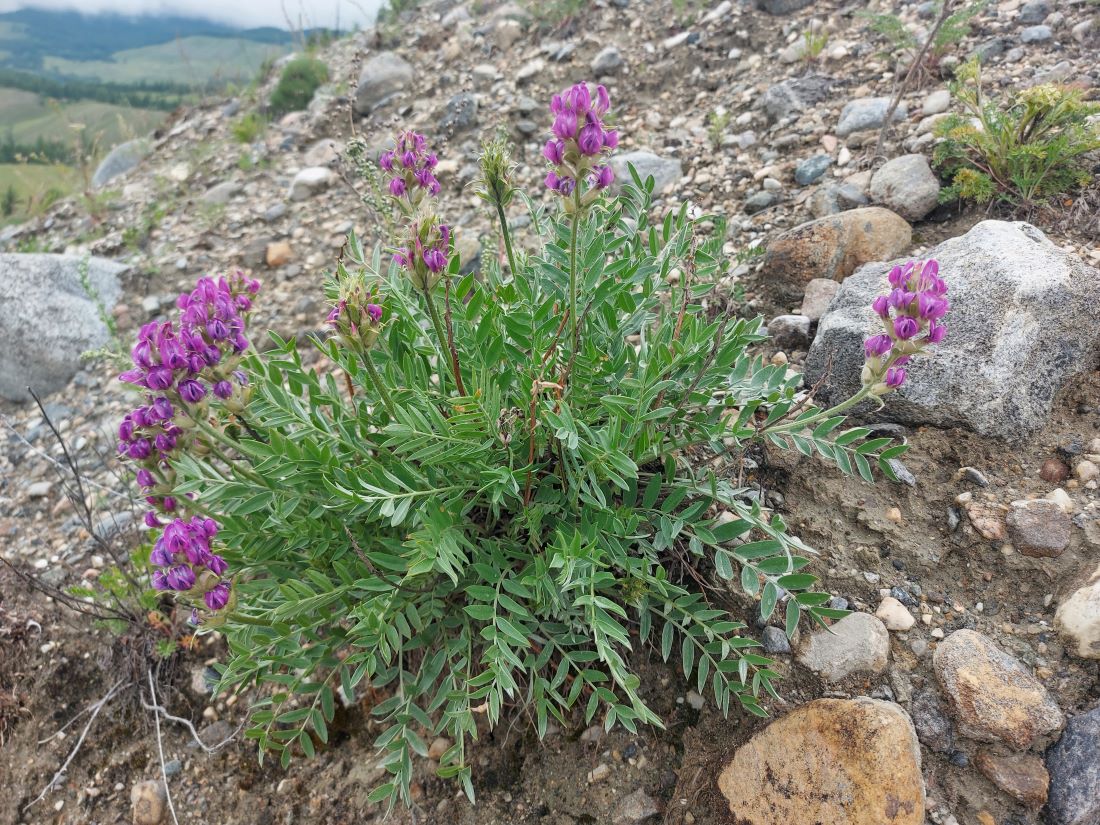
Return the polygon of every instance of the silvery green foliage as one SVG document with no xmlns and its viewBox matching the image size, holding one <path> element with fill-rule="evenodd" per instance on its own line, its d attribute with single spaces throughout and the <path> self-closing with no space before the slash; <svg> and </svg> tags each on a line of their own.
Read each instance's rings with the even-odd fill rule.
<svg viewBox="0 0 1100 825">
<path fill-rule="evenodd" d="M 354 282 L 376 285 L 371 297 L 386 308 L 381 333 L 369 349 L 349 349 L 334 338 L 313 340 L 327 361 L 324 372 L 304 366 L 294 342 L 275 338 L 274 349 L 246 361 L 253 390 L 245 428 L 234 434 L 250 471 L 229 476 L 194 455 L 177 462 L 181 492 L 193 491 L 221 524 L 239 600 L 225 626 L 231 656 L 221 675 L 221 691 L 258 685 L 249 736 L 284 762 L 327 741 L 338 697 L 353 701 L 367 688 L 387 697 L 372 709 L 385 728 L 376 741 L 390 775 L 371 799 L 408 802 L 414 760 L 440 734 L 454 743 L 438 762 L 441 777 L 456 777 L 473 797 L 468 743 L 508 714 L 526 710 L 543 736 L 551 719 L 626 727 L 661 723 L 630 661 L 644 647 L 658 651 L 725 712 L 736 706 L 762 716 L 761 698 L 779 677 L 740 617 L 714 605 L 697 582 L 742 589 L 757 600 L 764 620 L 779 611 L 789 635 L 803 616 L 817 623 L 840 616 L 806 571 L 810 551 L 751 490 L 738 486 L 740 449 L 755 440 L 814 453 L 870 480 L 871 461 L 883 467 L 902 450 L 860 428 L 840 432 L 841 416 L 826 416 L 795 392 L 801 379 L 746 353 L 764 339 L 760 321 L 704 312 L 699 303 L 714 291 L 723 266 L 721 223 L 709 234 L 682 209 L 654 225 L 648 220 L 651 182 L 636 177 L 620 197 L 598 201 L 578 223 L 579 345 L 574 351 L 562 313 L 568 294 L 572 217 L 550 215 L 525 199 L 541 247 L 518 252 L 515 277 L 492 261 L 481 277 L 461 276 L 455 254 L 434 293 L 452 334 L 466 396 L 455 390 L 447 343 L 439 340 L 408 277 L 379 250 L 369 254 L 354 237 L 330 287 L 334 301 Z M 715 456 L 728 459 L 728 469 L 715 473 Z"/>
</svg>

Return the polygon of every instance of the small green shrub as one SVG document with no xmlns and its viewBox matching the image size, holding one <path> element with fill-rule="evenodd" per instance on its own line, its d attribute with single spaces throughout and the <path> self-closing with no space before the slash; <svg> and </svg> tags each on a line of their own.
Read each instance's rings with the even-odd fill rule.
<svg viewBox="0 0 1100 825">
<path fill-rule="evenodd" d="M 982 92 L 979 62 L 975 60 L 962 67 L 951 87 L 954 97 L 965 107 L 966 114 L 952 114 L 935 128 L 940 140 L 933 152 L 934 163 L 952 183 L 941 191 L 941 200 L 966 199 L 985 204 L 995 199 L 1018 206 L 1032 206 L 1084 185 L 1090 180 L 1084 156 L 1100 148 L 1100 128 L 1088 118 L 1100 112 L 1099 105 L 1084 102 L 1080 91 L 1068 87 L 1046 84 L 1015 92 L 1006 100 L 991 99 Z"/>
<path fill-rule="evenodd" d="M 244 144 L 251 144 L 262 135 L 267 125 L 266 119 L 257 112 L 249 112 L 236 120 L 231 127 L 232 135 L 237 142 Z"/>
<path fill-rule="evenodd" d="M 988 4 L 989 0 L 978 0 L 964 5 L 948 16 L 934 37 L 925 58 L 925 68 L 934 69 L 947 53 L 970 34 L 972 21 Z M 858 15 L 867 19 L 869 30 L 887 42 L 888 47 L 882 54 L 908 62 L 916 59 L 923 45 L 896 15 L 859 11 Z M 939 17 L 943 0 L 937 3 L 934 19 Z"/>
<path fill-rule="evenodd" d="M 721 148 L 726 128 L 728 127 L 730 120 L 729 112 L 724 110 L 716 110 L 711 113 L 708 120 L 707 135 L 713 149 L 717 150 Z"/>
<path fill-rule="evenodd" d="M 326 64 L 316 58 L 300 57 L 289 62 L 284 68 L 278 84 L 271 97 L 270 108 L 273 115 L 280 116 L 289 112 L 305 109 L 309 104 L 317 88 L 328 80 L 328 70 Z"/>
<path fill-rule="evenodd" d="M 815 33 L 812 29 L 807 29 L 803 34 L 803 38 L 805 46 L 803 54 L 803 60 L 808 63 L 815 61 L 819 58 L 824 49 L 827 44 L 829 37 L 828 33 L 823 31 Z"/>
</svg>

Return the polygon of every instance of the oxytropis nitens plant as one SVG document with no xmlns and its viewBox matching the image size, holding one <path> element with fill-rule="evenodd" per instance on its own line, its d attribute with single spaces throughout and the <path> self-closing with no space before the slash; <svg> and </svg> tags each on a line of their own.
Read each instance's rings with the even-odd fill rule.
<svg viewBox="0 0 1100 825">
<path fill-rule="evenodd" d="M 250 736 L 284 763 L 325 743 L 336 706 L 372 690 L 376 741 L 389 775 L 371 798 L 408 801 L 414 760 L 437 735 L 451 740 L 437 767 L 474 795 L 468 746 L 507 713 L 527 711 L 542 736 L 553 718 L 563 725 L 658 725 L 652 684 L 643 684 L 631 665 L 641 648 L 653 648 L 726 712 L 735 704 L 758 715 L 777 675 L 744 622 L 750 604 L 793 634 L 802 616 L 821 625 L 840 616 L 806 570 L 811 553 L 753 487 L 741 487 L 739 456 L 755 440 L 818 454 L 870 482 L 873 463 L 891 476 L 889 461 L 906 449 L 859 427 L 840 431 L 841 411 L 865 398 L 879 399 L 903 382 L 910 359 L 943 337 L 944 288 L 932 261 L 891 272 L 892 293 L 874 306 L 885 331 L 870 340 L 863 389 L 835 409 L 817 409 L 795 373 L 748 354 L 763 339 L 760 322 L 701 311 L 721 272 L 724 229 L 714 216 L 689 217 L 686 205 L 654 225 L 648 217 L 653 182 L 636 175 L 613 196 L 608 158 L 617 141 L 606 89 L 579 84 L 553 98 L 553 136 L 546 145 L 548 202 L 537 203 L 517 186 L 506 146 L 498 139 L 485 146 L 477 191 L 497 218 L 504 254 L 483 256 L 480 275 L 462 274 L 450 224 L 436 216 L 436 162 L 421 135 L 405 132 L 379 161 L 404 224 L 386 246 L 367 252 L 353 235 L 328 287 L 331 335 L 314 338 L 325 368 L 305 368 L 296 343 L 276 337 L 263 357 L 247 351 L 232 313 L 215 325 L 210 310 L 166 339 L 186 339 L 179 352 L 150 329 L 134 354 L 148 407 L 162 404 L 148 446 L 135 450 L 155 512 L 161 581 L 207 609 L 200 620 L 227 633 L 230 657 L 221 670 L 221 691 L 255 688 Z M 506 211 L 519 200 L 527 204 L 531 232 L 522 244 L 512 237 Z M 253 290 L 233 280 L 218 288 L 214 305 L 232 309 Z M 162 525 L 161 510 L 180 520 Z"/>
<path fill-rule="evenodd" d="M 1051 84 L 1040 85 L 1014 92 L 1010 99 L 994 100 L 983 93 L 979 63 L 975 59 L 959 69 L 951 86 L 953 96 L 965 107 L 965 114 L 951 114 L 934 128 L 940 140 L 934 148 L 933 161 L 952 183 L 941 191 L 941 200 L 969 199 L 983 204 L 995 199 L 1015 206 L 1032 207 L 1087 184 L 1091 178 L 1087 155 L 1100 149 L 1100 126 L 1096 121 L 1100 105 L 1084 102 L 1081 89 Z"/>
</svg>

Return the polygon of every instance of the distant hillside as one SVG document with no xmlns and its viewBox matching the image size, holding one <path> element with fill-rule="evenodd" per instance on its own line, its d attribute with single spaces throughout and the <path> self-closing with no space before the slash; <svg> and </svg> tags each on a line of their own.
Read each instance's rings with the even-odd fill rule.
<svg viewBox="0 0 1100 825">
<path fill-rule="evenodd" d="M 288 49 L 292 41 L 291 33 L 272 27 L 242 30 L 200 19 L 164 16 L 84 15 L 78 12 L 62 12 L 25 9 L 0 15 L 0 66 L 38 71 L 47 69 L 46 58 L 64 61 L 111 61 L 115 53 L 168 44 L 187 38 L 227 38 L 229 43 L 244 41 Z"/>
</svg>

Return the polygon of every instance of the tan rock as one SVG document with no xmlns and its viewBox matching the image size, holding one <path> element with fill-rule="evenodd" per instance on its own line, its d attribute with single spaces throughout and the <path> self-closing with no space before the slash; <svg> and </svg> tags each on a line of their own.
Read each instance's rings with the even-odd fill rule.
<svg viewBox="0 0 1100 825">
<path fill-rule="evenodd" d="M 933 659 L 936 676 L 963 735 L 979 741 L 1002 741 L 1018 750 L 1025 750 L 1061 729 L 1065 720 L 1061 711 L 1042 684 L 1016 659 L 1001 650 L 982 634 L 965 628 L 954 632 L 937 647 Z"/>
<path fill-rule="evenodd" d="M 293 258 L 293 250 L 289 242 L 285 240 L 279 240 L 268 244 L 265 251 L 265 261 L 268 267 L 276 268 L 284 265 L 290 262 Z"/>
<path fill-rule="evenodd" d="M 925 799 L 917 737 L 909 717 L 898 705 L 866 698 L 852 700 L 821 699 L 802 706 L 775 721 L 740 748 L 718 777 L 718 787 L 729 803 L 733 821 L 741 825 L 785 825 L 804 822 L 819 825 L 921 825 L 924 821 Z"/>
<path fill-rule="evenodd" d="M 883 623 L 889 631 L 906 631 L 913 627 L 916 621 L 915 617 L 908 610 L 899 600 L 891 596 L 887 596 L 882 599 L 875 614 Z"/>
<path fill-rule="evenodd" d="M 983 749 L 977 755 L 975 763 L 979 770 L 992 782 L 1019 802 L 1029 806 L 1040 807 L 1046 802 L 1050 779 L 1042 760 L 1038 757 L 1030 754 L 998 755 Z"/>
<path fill-rule="evenodd" d="M 132 818 L 133 825 L 159 825 L 164 819 L 166 809 L 167 797 L 163 783 L 159 781 L 147 780 L 135 784 L 131 790 Z"/>
<path fill-rule="evenodd" d="M 1071 654 L 1088 659 L 1100 659 L 1100 567 L 1098 567 L 1086 584 L 1078 589 L 1067 599 L 1059 605 L 1055 617 L 1055 627 L 1066 641 L 1068 650 Z"/>
<path fill-rule="evenodd" d="M 1004 541 L 1007 535 L 1005 520 L 1005 510 L 1000 506 L 968 500 L 963 506 L 972 525 L 979 534 L 990 541 Z"/>
<path fill-rule="evenodd" d="M 808 222 L 782 233 L 769 245 L 764 259 L 763 272 L 770 285 L 784 295 L 800 294 L 806 283 L 813 278 L 827 278 L 841 282 L 859 266 L 870 261 L 886 261 L 898 257 L 908 249 L 912 239 L 912 229 L 904 219 L 887 209 L 879 207 L 867 207 L 847 211 Z"/>
</svg>

